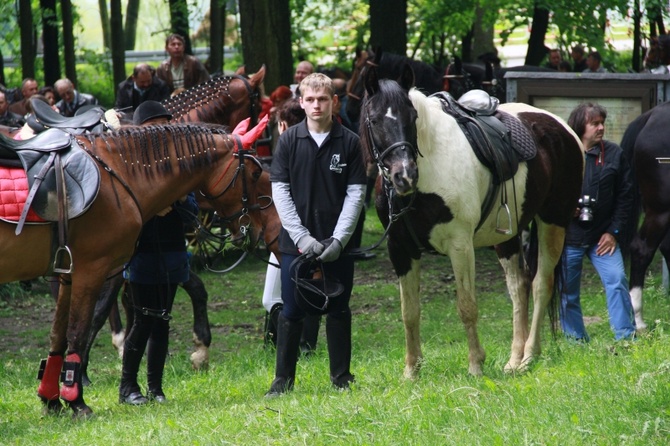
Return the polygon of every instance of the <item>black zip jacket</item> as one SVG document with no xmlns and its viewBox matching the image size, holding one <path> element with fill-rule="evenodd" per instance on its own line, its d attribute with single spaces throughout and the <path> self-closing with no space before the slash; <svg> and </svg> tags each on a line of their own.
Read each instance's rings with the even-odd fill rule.
<svg viewBox="0 0 670 446">
<path fill-rule="evenodd" d="M 598 144 L 586 152 L 584 178 L 582 188 L 582 197 L 586 195 L 595 198 L 595 203 L 590 205 L 593 213 L 593 220 L 589 222 L 580 221 L 578 216 L 574 217 L 568 228 L 566 236 L 566 244 L 573 246 L 591 246 L 597 243 L 604 232 L 612 234 L 619 241 L 628 219 L 632 217 L 632 207 L 634 195 L 634 191 L 630 165 L 625 157 L 621 148 L 615 143 L 603 140 L 602 144 Z"/>
</svg>

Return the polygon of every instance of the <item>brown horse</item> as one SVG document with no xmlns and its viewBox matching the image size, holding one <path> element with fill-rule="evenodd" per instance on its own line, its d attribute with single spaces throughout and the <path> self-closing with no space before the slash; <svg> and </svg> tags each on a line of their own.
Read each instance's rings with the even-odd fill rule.
<svg viewBox="0 0 670 446">
<path fill-rule="evenodd" d="M 94 307 L 103 283 L 113 270 L 122 266 L 130 259 L 143 224 L 160 211 L 193 190 L 199 190 L 209 196 L 214 209 L 223 212 L 227 211 L 226 194 L 221 194 L 221 177 L 235 160 L 236 139 L 216 127 L 192 125 L 166 125 L 141 128 L 131 127 L 113 133 L 75 137 L 77 144 L 97 162 L 100 173 L 100 186 L 96 197 L 89 209 L 77 218 L 70 220 L 67 237 L 72 263 L 71 271 L 59 275 L 61 285 L 50 337 L 50 352 L 43 369 L 38 394 L 50 412 L 61 411 L 61 397 L 77 416 L 89 416 L 93 412 L 84 401 L 80 369 L 80 354 L 87 342 Z M 16 226 L 2 221 L 0 225 L 0 283 L 53 274 L 53 257 L 54 230 L 50 224 L 27 225 L 19 235 L 15 235 Z M 253 224 L 248 228 L 254 240 L 258 239 L 262 225 L 258 213 L 250 213 Z M 65 377 L 63 388 L 58 387 L 62 369 Z M 253 201 L 257 194 L 252 189 L 249 195 Z"/>
</svg>

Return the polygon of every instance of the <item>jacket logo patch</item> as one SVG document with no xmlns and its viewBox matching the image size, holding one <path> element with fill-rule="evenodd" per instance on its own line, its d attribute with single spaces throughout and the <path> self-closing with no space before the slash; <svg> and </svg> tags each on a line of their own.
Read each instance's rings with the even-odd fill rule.
<svg viewBox="0 0 670 446">
<path fill-rule="evenodd" d="M 340 161 L 340 154 L 334 154 L 331 159 L 330 164 L 330 168 L 329 166 L 330 171 L 337 173 L 342 173 L 343 167 L 346 167 L 347 163 L 341 164 Z"/>
</svg>

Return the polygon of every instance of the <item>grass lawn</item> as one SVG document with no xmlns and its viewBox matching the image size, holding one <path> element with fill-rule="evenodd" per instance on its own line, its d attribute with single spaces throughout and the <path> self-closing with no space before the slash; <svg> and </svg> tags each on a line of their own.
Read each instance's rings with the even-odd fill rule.
<svg viewBox="0 0 670 446">
<path fill-rule="evenodd" d="M 503 374 L 511 343 L 511 304 L 506 294 L 503 275 L 491 249 L 478 250 L 479 333 L 487 355 L 482 379 L 467 374 L 467 341 L 455 306 L 455 286 L 448 258 L 426 255 L 422 299 L 422 337 L 425 360 L 419 380 L 410 381 L 403 379 L 404 337 L 397 286 L 386 251 L 380 247 L 374 260 L 358 262 L 352 307 L 354 312 L 352 370 L 357 379 L 351 391 L 340 392 L 330 387 L 324 326 L 321 330 L 316 356 L 299 361 L 295 391 L 271 401 L 263 397 L 274 375 L 274 352 L 262 345 L 263 312 L 261 297 L 266 264 L 252 257 L 226 275 L 201 272 L 209 293 L 209 307 L 213 338 L 209 371 L 195 373 L 190 365 L 192 315 L 189 301 L 181 289 L 176 300 L 164 385 L 168 404 L 133 407 L 117 404 L 121 362 L 111 345 L 108 328 L 103 329 L 91 354 L 89 374 L 94 384 L 85 389 L 86 400 L 96 414 L 89 420 L 71 421 L 69 409 L 61 416 L 44 416 L 36 394 L 39 359 L 46 357 L 52 304 L 39 282 L 30 296 L 0 299 L 0 372 L 3 384 L 0 394 L 0 444 L 5 445 L 353 445 L 666 445 L 670 436 L 670 300 L 660 284 L 660 265 L 656 261 L 646 287 L 645 318 L 651 329 L 636 341 L 615 343 L 608 325 L 603 290 L 592 267 L 585 268 L 582 299 L 592 341 L 588 344 L 573 344 L 559 336 L 553 340 L 546 322 L 543 334 L 543 355 L 526 374 L 516 376 Z M 382 233 L 377 217 L 368 212 L 364 245 L 372 245 Z"/>
</svg>

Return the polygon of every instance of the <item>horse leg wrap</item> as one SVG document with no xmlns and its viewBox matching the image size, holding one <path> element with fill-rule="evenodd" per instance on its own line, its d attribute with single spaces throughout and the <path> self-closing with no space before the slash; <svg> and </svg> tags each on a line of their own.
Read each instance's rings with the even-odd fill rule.
<svg viewBox="0 0 670 446">
<path fill-rule="evenodd" d="M 64 361 L 63 355 L 57 354 L 49 354 L 48 358 L 41 361 L 40 367 L 37 378 L 41 381 L 38 387 L 38 395 L 47 400 L 58 400 L 59 396 L 59 378 Z"/>
<path fill-rule="evenodd" d="M 60 390 L 60 397 L 69 402 L 72 402 L 78 399 L 81 395 L 81 357 L 76 353 L 72 353 L 67 355 L 62 371 L 61 378 L 63 385 Z"/>
</svg>

